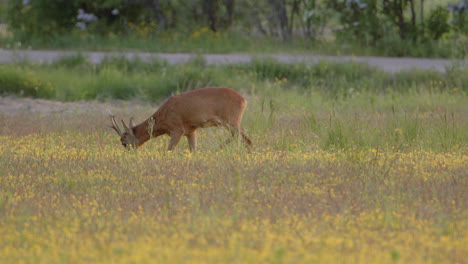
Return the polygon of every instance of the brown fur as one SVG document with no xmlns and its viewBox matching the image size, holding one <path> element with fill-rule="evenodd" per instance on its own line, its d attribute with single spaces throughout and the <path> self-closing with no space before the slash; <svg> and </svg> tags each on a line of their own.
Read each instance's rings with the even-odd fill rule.
<svg viewBox="0 0 468 264">
<path fill-rule="evenodd" d="M 206 127 L 219 126 L 223 126 L 231 132 L 232 138 L 227 141 L 226 144 L 230 142 L 238 133 L 247 147 L 251 146 L 252 142 L 243 132 L 241 128 L 241 122 L 244 111 L 247 105 L 246 100 L 238 93 L 232 89 L 223 87 L 208 87 L 194 90 L 171 97 L 165 102 L 161 106 L 152 116 L 138 125 L 134 126 L 132 120 L 128 127 L 124 124 L 125 130 L 122 134 L 113 119 L 113 128 L 120 134 L 122 144 L 127 147 L 129 146 L 138 147 L 150 139 L 150 129 L 152 125 L 152 137 L 157 137 L 166 134 L 171 137 L 169 144 L 168 150 L 173 150 L 183 136 L 187 136 L 190 151 L 194 151 L 197 143 L 197 129 Z"/>
</svg>

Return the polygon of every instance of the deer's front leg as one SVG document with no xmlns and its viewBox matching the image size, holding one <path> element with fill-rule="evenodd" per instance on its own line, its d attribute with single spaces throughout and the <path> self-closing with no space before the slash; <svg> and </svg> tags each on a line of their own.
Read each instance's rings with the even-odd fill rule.
<svg viewBox="0 0 468 264">
<path fill-rule="evenodd" d="M 169 143 L 168 150 L 168 151 L 172 151 L 174 148 L 179 142 L 183 134 L 183 132 L 181 131 L 175 131 L 177 132 L 172 132 L 170 135 L 171 138 Z"/>
<path fill-rule="evenodd" d="M 192 152 L 195 151 L 197 143 L 197 136 L 196 131 L 191 132 L 190 134 L 186 135 L 187 137 L 188 142 L 189 146 L 189 150 Z"/>
</svg>

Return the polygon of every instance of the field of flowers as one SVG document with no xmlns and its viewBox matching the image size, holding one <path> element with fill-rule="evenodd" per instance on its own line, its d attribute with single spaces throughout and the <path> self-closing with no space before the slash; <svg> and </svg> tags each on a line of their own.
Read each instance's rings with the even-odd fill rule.
<svg viewBox="0 0 468 264">
<path fill-rule="evenodd" d="M 123 150 L 114 132 L 104 125 L 109 123 L 107 113 L 46 115 L 36 114 L 0 114 L 0 263 L 453 263 L 464 263 L 468 254 L 468 233 L 467 120 L 466 97 L 454 95 L 414 95 L 405 107 L 405 96 L 370 104 L 357 99 L 327 107 L 315 101 L 320 109 L 310 106 L 314 96 L 295 94 L 291 91 L 267 98 L 248 93 L 249 104 L 244 119 L 244 127 L 254 142 L 254 150 L 248 154 L 239 143 L 219 151 L 217 146 L 228 134 L 219 129 L 201 130 L 198 153 L 188 153 L 186 142 L 182 142 L 174 152 L 166 152 L 168 137 L 153 139 L 136 152 Z M 155 109 L 148 104 L 141 113 L 117 113 L 126 118 L 133 114 L 141 121 Z"/>
</svg>

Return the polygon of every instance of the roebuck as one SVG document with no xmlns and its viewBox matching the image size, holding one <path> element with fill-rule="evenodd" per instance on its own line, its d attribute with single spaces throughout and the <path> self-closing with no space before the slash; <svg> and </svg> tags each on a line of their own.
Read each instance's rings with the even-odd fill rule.
<svg viewBox="0 0 468 264">
<path fill-rule="evenodd" d="M 251 141 L 243 132 L 240 126 L 243 114 L 247 104 L 246 100 L 238 93 L 232 89 L 221 87 L 208 87 L 194 90 L 171 97 L 165 102 L 160 107 L 152 116 L 138 125 L 134 124 L 133 118 L 131 118 L 128 127 L 122 119 L 125 132 L 121 131 L 115 120 L 115 116 L 111 116 L 112 128 L 119 134 L 122 145 L 126 148 L 136 148 L 140 146 L 150 139 L 166 134 L 171 137 L 169 143 L 168 150 L 173 150 L 183 136 L 187 136 L 190 151 L 195 151 L 197 143 L 197 129 L 200 128 L 216 126 L 222 126 L 229 130 L 233 136 L 224 143 L 228 144 L 235 136 L 240 135 L 242 140 L 249 149 L 252 144 Z"/>
</svg>

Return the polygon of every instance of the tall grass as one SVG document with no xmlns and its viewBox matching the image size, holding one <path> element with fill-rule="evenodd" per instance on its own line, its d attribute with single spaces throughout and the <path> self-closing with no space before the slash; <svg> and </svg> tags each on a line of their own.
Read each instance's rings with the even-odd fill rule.
<svg viewBox="0 0 468 264">
<path fill-rule="evenodd" d="M 332 63 L 323 61 L 315 65 L 300 64 L 288 65 L 270 59 L 254 61 L 248 64 L 217 66 L 208 66 L 202 60 L 197 58 L 185 65 L 168 65 L 165 61 L 159 60 L 144 62 L 137 58 L 129 59 L 121 57 L 108 57 L 100 65 L 91 65 L 84 56 L 77 55 L 63 58 L 48 65 L 33 65 L 26 62 L 20 65 L 2 65 L 0 73 L 0 93 L 21 95 L 68 101 L 95 99 L 123 99 L 137 97 L 154 101 L 174 93 L 204 86 L 233 85 L 238 87 L 264 90 L 265 83 L 273 83 L 287 89 L 301 89 L 305 91 L 317 92 L 324 96 L 338 100 L 349 98 L 364 93 L 376 95 L 418 93 L 427 91 L 437 93 L 445 91 L 466 94 L 468 88 L 467 68 L 454 67 L 443 73 L 428 71 L 415 71 L 392 74 L 383 72 L 361 63 Z"/>
</svg>

